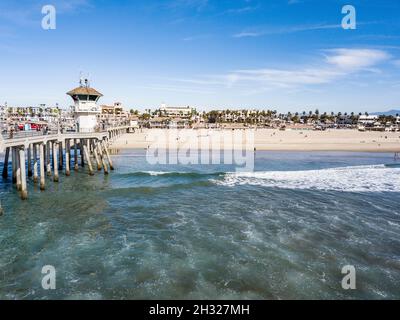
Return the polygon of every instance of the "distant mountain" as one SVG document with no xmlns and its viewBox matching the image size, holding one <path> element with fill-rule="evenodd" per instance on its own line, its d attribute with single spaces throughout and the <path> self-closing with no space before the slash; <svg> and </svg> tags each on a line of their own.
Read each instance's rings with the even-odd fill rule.
<svg viewBox="0 0 400 320">
<path fill-rule="evenodd" d="M 389 110 L 391 111 L 381 112 L 375 112 L 370 114 L 373 115 L 383 115 L 388 116 L 393 115 L 391 116 L 396 116 L 396 114 L 399 114 L 400 116 L 400 110 Z"/>
</svg>

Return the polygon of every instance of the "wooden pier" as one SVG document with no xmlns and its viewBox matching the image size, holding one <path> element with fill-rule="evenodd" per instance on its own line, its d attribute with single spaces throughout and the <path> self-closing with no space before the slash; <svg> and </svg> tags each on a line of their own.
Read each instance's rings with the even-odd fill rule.
<svg viewBox="0 0 400 320">
<path fill-rule="evenodd" d="M 83 133 L 71 133 L 36 136 L 3 140 L 5 154 L 3 171 L 2 175 L 4 179 L 8 179 L 10 175 L 23 200 L 28 199 L 27 179 L 31 178 L 34 184 L 39 184 L 42 191 L 46 190 L 46 176 L 51 177 L 54 183 L 58 183 L 60 174 L 65 174 L 66 177 L 70 176 L 71 168 L 78 171 L 80 166 L 85 170 L 86 165 L 88 175 L 94 175 L 93 162 L 95 162 L 97 171 L 102 171 L 107 175 L 110 170 L 114 170 L 113 163 L 108 148 L 120 135 L 129 132 L 130 126 L 110 128 L 103 132 Z M 11 156 L 11 162 L 12 174 L 9 173 L 9 164 Z"/>
</svg>

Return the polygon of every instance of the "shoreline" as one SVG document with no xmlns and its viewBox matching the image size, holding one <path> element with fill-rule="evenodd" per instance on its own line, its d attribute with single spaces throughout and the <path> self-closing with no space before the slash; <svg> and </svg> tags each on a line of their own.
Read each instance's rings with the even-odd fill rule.
<svg viewBox="0 0 400 320">
<path fill-rule="evenodd" d="M 261 151 L 302 152 L 342 152 L 387 153 L 400 153 L 400 132 L 360 132 L 357 130 L 337 130 L 317 131 L 301 130 L 283 131 L 271 129 L 261 129 L 253 130 L 254 136 L 246 136 L 249 129 L 239 130 L 242 135 L 239 141 L 232 142 L 224 145 L 223 143 L 225 135 L 231 135 L 232 130 L 207 130 L 207 135 L 200 135 L 198 130 L 186 129 L 179 130 L 177 134 L 168 129 L 140 129 L 135 133 L 125 134 L 116 139 L 109 148 L 114 149 L 146 149 L 150 148 L 183 150 L 190 148 L 197 150 L 238 150 Z M 218 140 L 216 144 L 208 142 L 214 138 Z"/>
<path fill-rule="evenodd" d="M 391 149 L 378 149 L 380 150 L 359 149 L 355 150 L 351 149 L 295 149 L 277 149 L 279 148 L 271 149 L 260 148 L 255 150 L 249 150 L 247 151 L 262 152 L 273 152 L 277 153 L 281 152 L 286 153 L 310 153 L 314 152 L 323 153 L 368 153 L 385 154 L 400 153 L 400 151 L 395 151 Z M 145 147 L 141 147 L 137 146 L 131 147 L 110 146 L 109 149 L 114 151 L 129 150 L 133 150 L 137 151 L 144 150 L 148 149 Z M 219 148 L 213 148 L 215 149 L 209 148 L 210 149 L 198 148 L 199 151 L 207 150 L 211 151 L 215 150 L 219 151 L 232 150 L 232 151 L 239 150 L 243 150 L 245 149 L 235 148 L 230 149 L 224 148 L 225 149 Z M 169 151 L 171 149 L 159 149 L 161 150 L 165 150 Z M 180 151 L 179 147 L 177 150 Z M 114 154 L 110 154 L 111 156 Z"/>
</svg>

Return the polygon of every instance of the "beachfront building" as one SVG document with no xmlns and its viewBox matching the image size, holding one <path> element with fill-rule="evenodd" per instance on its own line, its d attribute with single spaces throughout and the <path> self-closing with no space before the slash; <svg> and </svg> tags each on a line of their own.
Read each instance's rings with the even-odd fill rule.
<svg viewBox="0 0 400 320">
<path fill-rule="evenodd" d="M 112 105 L 102 105 L 100 106 L 101 110 L 101 112 L 98 116 L 98 120 L 99 122 L 108 126 L 116 126 L 128 124 L 130 115 L 128 111 L 126 111 L 121 102 L 116 102 Z"/>
<path fill-rule="evenodd" d="M 131 115 L 129 119 L 129 122 L 130 130 L 134 129 L 139 128 L 139 117 L 137 116 L 133 116 Z"/>
<path fill-rule="evenodd" d="M 0 106 L 0 120 L 2 121 L 6 121 L 7 119 L 7 101 L 5 104 Z"/>
<path fill-rule="evenodd" d="M 156 128 L 160 129 L 162 128 L 166 128 L 168 127 L 169 119 L 168 117 L 152 117 L 152 118 L 148 120 L 148 127 L 151 128 L 155 129 Z"/>
<path fill-rule="evenodd" d="M 172 117 L 190 118 L 196 109 L 191 107 L 190 106 L 184 107 L 169 107 L 165 105 L 167 104 L 162 104 L 159 110 L 159 116 Z"/>
<path fill-rule="evenodd" d="M 103 95 L 96 90 L 90 87 L 89 83 L 87 79 L 83 80 L 85 81 L 80 80 L 80 86 L 68 92 L 67 95 L 71 96 L 75 104 L 74 107 L 74 111 L 76 127 L 78 132 L 95 132 L 98 126 L 97 117 L 101 112 L 101 108 L 97 104 L 98 101 Z"/>
<path fill-rule="evenodd" d="M 360 115 L 358 121 L 358 125 L 365 126 L 365 127 L 369 127 L 374 126 L 374 124 L 378 121 L 379 117 L 378 115 Z"/>
<path fill-rule="evenodd" d="M 101 105 L 101 114 L 104 115 L 110 115 L 114 116 L 116 115 L 120 115 L 124 113 L 124 110 L 121 102 L 115 102 L 114 105 L 111 106 L 107 105 Z"/>
<path fill-rule="evenodd" d="M 54 107 L 49 107 L 44 104 L 40 104 L 39 106 L 33 107 L 35 106 L 22 107 L 12 106 L 8 106 L 4 109 L 4 113 L 2 117 L 3 121 L 7 121 L 9 125 L 19 124 L 20 125 L 27 122 L 32 123 L 47 123 L 51 127 L 56 128 L 59 120 L 61 111 L 58 106 Z"/>
</svg>

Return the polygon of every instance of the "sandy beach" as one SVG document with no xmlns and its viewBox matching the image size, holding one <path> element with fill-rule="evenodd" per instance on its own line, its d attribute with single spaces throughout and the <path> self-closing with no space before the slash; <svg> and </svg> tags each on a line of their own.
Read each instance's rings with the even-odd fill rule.
<svg viewBox="0 0 400 320">
<path fill-rule="evenodd" d="M 366 152 L 400 152 L 400 132 L 362 132 L 355 130 L 329 130 L 323 131 L 301 130 L 289 130 L 283 131 L 271 129 L 260 129 L 254 130 L 254 139 L 247 128 L 247 135 L 245 130 L 235 130 L 236 134 L 243 137 L 240 143 L 234 143 L 234 148 L 256 148 L 256 150 L 285 151 L 343 151 Z M 160 129 L 139 129 L 134 133 L 126 134 L 120 137 L 113 143 L 112 148 L 121 149 L 136 149 L 147 148 L 154 145 L 159 139 L 167 141 L 168 145 L 173 145 L 180 149 L 194 144 L 200 148 L 204 148 L 204 144 L 198 141 L 214 140 L 219 141 L 217 137 L 226 136 L 233 136 L 233 130 L 194 130 L 188 129 L 178 130 L 178 135 L 171 133 L 176 130 Z M 221 143 L 214 144 L 210 143 L 209 148 L 232 148 L 231 144 L 222 142 L 225 139 L 220 139 Z"/>
</svg>

